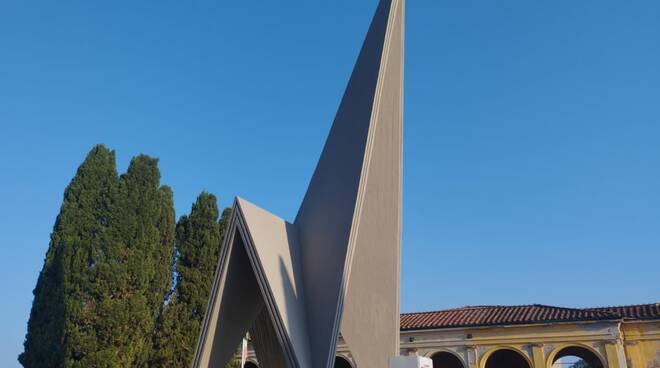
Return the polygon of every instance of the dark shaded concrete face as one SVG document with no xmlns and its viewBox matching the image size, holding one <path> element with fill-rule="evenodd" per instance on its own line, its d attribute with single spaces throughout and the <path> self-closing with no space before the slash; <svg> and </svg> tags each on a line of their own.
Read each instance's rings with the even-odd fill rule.
<svg viewBox="0 0 660 368">
<path fill-rule="evenodd" d="M 526 359 L 520 354 L 512 350 L 504 349 L 495 352 L 489 357 L 486 363 L 485 368 L 531 368 L 528 363 Z"/>
<path fill-rule="evenodd" d="M 326 343 L 337 338 L 341 298 L 348 245 L 352 228 L 365 154 L 387 23 L 388 1 L 381 1 L 354 69 L 315 171 L 295 221 L 302 246 L 303 270 L 308 307 L 307 311 L 310 324 L 310 340 L 315 367 L 326 367 L 334 355 L 334 349 Z"/>
<path fill-rule="evenodd" d="M 264 307 L 257 317 L 250 329 L 250 335 L 252 338 L 255 354 L 260 362 L 268 362 L 263 367 L 274 368 L 288 368 L 282 348 L 277 338 L 277 333 L 275 330 L 267 309 Z"/>
<path fill-rule="evenodd" d="M 223 327 L 215 329 L 209 361 L 210 366 L 224 366 L 233 356 L 241 340 L 256 318 L 258 314 L 265 306 L 253 271 L 242 240 L 240 236 L 236 236 L 231 246 L 228 250 L 226 268 L 225 281 L 221 298 L 217 326 Z"/>
<path fill-rule="evenodd" d="M 313 367 L 331 367 L 340 328 L 358 366 L 366 368 L 387 366 L 388 357 L 398 354 L 398 303 L 401 196 L 401 165 L 403 34 L 403 0 L 383 0 L 379 4 L 339 108 L 321 156 L 295 221 L 301 245 L 303 270 Z"/>
</svg>

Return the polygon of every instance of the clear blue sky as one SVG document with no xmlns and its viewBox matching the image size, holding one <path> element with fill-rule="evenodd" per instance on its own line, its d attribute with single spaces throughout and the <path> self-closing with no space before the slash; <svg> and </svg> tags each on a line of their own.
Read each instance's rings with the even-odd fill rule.
<svg viewBox="0 0 660 368">
<path fill-rule="evenodd" d="M 566 306 L 591 306 L 652 302 L 660 300 L 660 3 L 656 1 L 521 1 L 408 0 L 407 22 L 404 223 L 402 271 L 402 309 L 407 312 L 474 304 L 543 303 Z M 373 0 L 295 1 L 89 1 L 43 2 L 9 0 L 0 3 L 0 243 L 3 252 L 0 281 L 0 367 L 16 367 L 35 285 L 64 189 L 89 149 L 98 142 L 117 150 L 118 166 L 123 172 L 132 156 L 143 152 L 160 158 L 162 182 L 174 187 L 177 214 L 186 213 L 200 190 L 212 191 L 228 206 L 234 194 L 242 196 L 290 220 L 295 216 L 377 1 Z"/>
</svg>

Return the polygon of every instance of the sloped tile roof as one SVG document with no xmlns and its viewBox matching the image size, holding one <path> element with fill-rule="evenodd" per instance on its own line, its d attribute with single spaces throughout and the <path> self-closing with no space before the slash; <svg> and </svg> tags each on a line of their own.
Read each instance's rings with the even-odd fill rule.
<svg viewBox="0 0 660 368">
<path fill-rule="evenodd" d="M 630 305 L 624 306 L 602 307 L 598 308 L 594 308 L 591 310 L 600 311 L 605 311 L 613 313 L 624 319 L 640 320 L 655 319 L 660 319 L 660 303 L 653 303 L 651 304 Z"/>
<path fill-rule="evenodd" d="M 615 320 L 624 318 L 635 319 L 660 319 L 660 303 L 618 307 L 592 308 L 566 308 L 536 304 L 516 306 L 470 306 L 438 311 L 414 313 L 405 313 L 401 315 L 401 330 L 408 330 L 486 326 L 526 324 L 557 322 L 595 321 L 602 320 Z"/>
</svg>

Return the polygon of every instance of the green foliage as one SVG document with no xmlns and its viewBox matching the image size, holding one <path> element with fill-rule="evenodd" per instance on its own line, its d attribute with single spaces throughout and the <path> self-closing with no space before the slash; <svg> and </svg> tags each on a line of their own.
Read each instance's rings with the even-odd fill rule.
<svg viewBox="0 0 660 368">
<path fill-rule="evenodd" d="M 114 152 L 100 145 L 92 149 L 65 191 L 63 203 L 56 221 L 42 271 L 38 279 L 23 352 L 18 360 L 25 368 L 140 367 L 187 367 L 191 362 L 211 288 L 222 239 L 230 213 L 226 208 L 220 217 L 216 199 L 212 194 L 202 193 L 194 204 L 190 216 L 183 216 L 175 226 L 172 190 L 161 185 L 157 159 L 142 155 L 133 158 L 125 175 L 117 175 Z M 176 269 L 176 286 L 172 290 L 173 265 Z M 240 363 L 234 360 L 226 368 L 236 368 Z"/>
<path fill-rule="evenodd" d="M 178 253 L 176 264 L 177 280 L 173 292 L 158 321 L 158 325 L 154 337 L 154 351 L 150 366 L 155 367 L 187 367 L 192 360 L 202 320 L 206 310 L 222 239 L 230 213 L 226 208 L 218 222 L 219 214 L 215 195 L 203 192 L 196 200 L 189 216 L 182 216 L 176 225 L 176 242 Z"/>
<path fill-rule="evenodd" d="M 118 177 L 114 152 L 102 146 L 95 146 L 90 152 L 65 191 L 63 203 L 55 224 L 42 270 L 38 279 L 23 352 L 18 360 L 25 368 L 58 367 L 144 367 L 151 353 L 151 338 L 159 312 L 170 286 L 171 262 L 174 250 L 174 216 L 172 193 L 168 187 L 159 187 L 160 176 L 156 159 L 141 155 L 133 159 L 126 174 Z"/>
<path fill-rule="evenodd" d="M 226 364 L 225 368 L 240 368 L 240 352 L 241 351 L 237 352 L 236 358 L 235 358 Z"/>
</svg>

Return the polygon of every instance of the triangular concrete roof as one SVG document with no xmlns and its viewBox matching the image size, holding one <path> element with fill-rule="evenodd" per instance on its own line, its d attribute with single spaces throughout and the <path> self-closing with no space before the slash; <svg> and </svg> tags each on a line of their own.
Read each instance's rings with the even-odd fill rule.
<svg viewBox="0 0 660 368">
<path fill-rule="evenodd" d="M 261 355 L 288 367 L 332 368 L 340 328 L 356 363 L 361 368 L 383 368 L 390 357 L 398 354 L 399 334 L 399 268 L 401 221 L 403 59 L 404 0 L 381 0 L 376 11 L 320 158 L 294 223 L 290 223 L 240 198 L 236 199 L 227 235 L 223 244 L 209 307 L 204 322 L 193 367 L 207 367 L 224 364 L 246 330 L 250 328 L 259 330 L 259 336 L 270 341 L 263 342 Z"/>
</svg>

